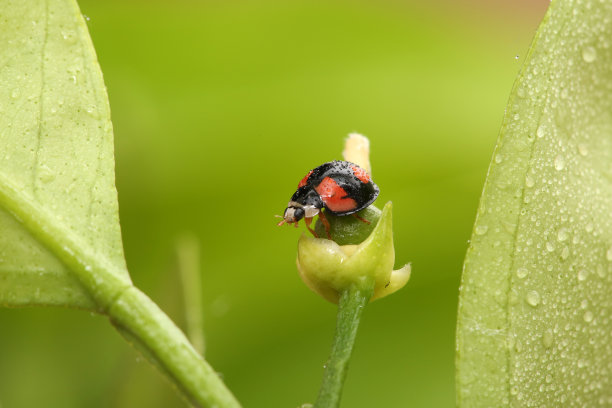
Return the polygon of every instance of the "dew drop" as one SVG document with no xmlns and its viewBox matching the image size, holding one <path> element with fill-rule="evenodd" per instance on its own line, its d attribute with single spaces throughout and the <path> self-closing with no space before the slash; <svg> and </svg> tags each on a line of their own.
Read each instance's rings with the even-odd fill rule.
<svg viewBox="0 0 612 408">
<path fill-rule="evenodd" d="M 565 160 L 563 156 L 561 155 L 557 155 L 554 161 L 554 165 L 555 169 L 559 171 L 564 169 L 565 165 Z"/>
<path fill-rule="evenodd" d="M 89 105 L 88 107 L 87 105 L 86 112 L 92 117 L 97 119 L 101 116 L 100 115 L 99 111 L 96 105 Z"/>
<path fill-rule="evenodd" d="M 543 138 L 546 134 L 546 127 L 543 125 L 541 125 L 537 128 L 536 133 L 537 137 L 539 138 Z"/>
<path fill-rule="evenodd" d="M 597 52 L 595 48 L 591 46 L 588 46 L 582 49 L 582 57 L 585 62 L 590 63 L 596 60 L 597 56 Z"/>
<path fill-rule="evenodd" d="M 568 246 L 564 247 L 560 255 L 563 260 L 566 260 L 569 256 L 570 252 Z"/>
<path fill-rule="evenodd" d="M 534 186 L 535 184 L 535 182 L 533 178 L 528 175 L 525 179 L 525 185 L 530 188 Z"/>
<path fill-rule="evenodd" d="M 536 291 L 531 291 L 526 295 L 526 300 L 528 304 L 534 307 L 538 306 L 540 302 L 540 296 L 538 292 Z"/>
<path fill-rule="evenodd" d="M 578 279 L 579 281 L 583 281 L 587 279 L 588 275 L 588 273 L 585 269 L 581 269 L 578 273 Z"/>
<path fill-rule="evenodd" d="M 583 316 L 584 321 L 588 323 L 592 321 L 593 319 L 593 313 L 590 311 L 586 311 Z"/>
<path fill-rule="evenodd" d="M 554 340 L 553 334 L 551 330 L 548 330 L 543 334 L 542 339 L 543 344 L 546 348 L 550 348 L 553 344 L 553 340 Z"/>
<path fill-rule="evenodd" d="M 516 274 L 519 279 L 523 279 L 527 276 L 529 272 L 527 268 L 522 267 L 517 269 Z"/>
<path fill-rule="evenodd" d="M 612 261 L 612 247 L 611 247 L 607 250 L 606 254 L 606 258 L 608 261 Z"/>
<path fill-rule="evenodd" d="M 558 240 L 558 241 L 562 242 L 568 239 L 569 235 L 567 228 L 561 228 L 558 232 L 557 236 Z"/>
<path fill-rule="evenodd" d="M 17 99 L 19 95 L 18 89 L 17 91 L 16 89 L 12 91 L 11 96 L 12 99 Z"/>
<path fill-rule="evenodd" d="M 503 156 L 501 154 L 497 154 L 495 157 L 495 163 L 499 164 L 500 163 L 503 161 Z"/>
<path fill-rule="evenodd" d="M 45 165 L 41 165 L 38 169 L 38 178 L 44 183 L 48 183 L 54 180 L 55 178 L 55 174 L 49 167 Z"/>
<path fill-rule="evenodd" d="M 486 234 L 488 230 L 488 226 L 484 225 L 478 225 L 475 229 L 475 233 L 478 235 L 482 235 Z"/>
<path fill-rule="evenodd" d="M 555 250 L 555 246 L 550 242 L 547 242 L 546 245 L 546 250 L 549 252 L 553 252 Z"/>
<path fill-rule="evenodd" d="M 77 38 L 75 32 L 71 31 L 64 31 L 61 33 L 64 40 L 71 44 L 76 42 Z"/>
<path fill-rule="evenodd" d="M 578 150 L 579 154 L 583 156 L 587 156 L 588 154 L 588 149 L 586 145 L 584 144 L 579 144 L 578 146 Z"/>
</svg>

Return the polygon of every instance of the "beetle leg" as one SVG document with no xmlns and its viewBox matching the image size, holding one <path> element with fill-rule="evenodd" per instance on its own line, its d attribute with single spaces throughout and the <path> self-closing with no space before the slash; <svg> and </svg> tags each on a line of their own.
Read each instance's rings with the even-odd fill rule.
<svg viewBox="0 0 612 408">
<path fill-rule="evenodd" d="M 306 227 L 315 238 L 319 238 L 319 237 L 315 231 L 311 228 L 310 227 L 310 223 L 312 222 L 312 218 L 304 217 L 304 224 L 306 224 Z"/>
<path fill-rule="evenodd" d="M 324 225 L 326 230 L 327 237 L 331 240 L 330 230 L 330 226 L 329 222 L 322 211 L 320 212 L 319 213 L 319 218 Z"/>
<path fill-rule="evenodd" d="M 371 224 L 369 223 L 371 222 L 361 217 L 356 213 L 353 213 L 352 215 L 359 220 L 367 224 Z"/>
</svg>

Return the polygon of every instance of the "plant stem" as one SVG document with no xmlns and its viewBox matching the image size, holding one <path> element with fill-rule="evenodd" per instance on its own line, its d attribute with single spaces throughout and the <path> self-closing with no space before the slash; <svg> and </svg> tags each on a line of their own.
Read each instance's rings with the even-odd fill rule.
<svg viewBox="0 0 612 408">
<path fill-rule="evenodd" d="M 34 237 L 64 264 L 92 298 L 91 310 L 108 315 L 113 323 L 125 337 L 129 340 L 152 362 L 165 373 L 193 404 L 202 407 L 236 408 L 240 405 L 215 372 L 202 357 L 198 354 L 182 332 L 158 306 L 142 292 L 132 285 L 127 272 L 91 247 L 79 236 L 61 223 L 43 207 L 11 182 L 11 180 L 0 173 L 0 207 L 12 213 Z"/>
<path fill-rule="evenodd" d="M 199 354 L 204 356 L 205 342 L 203 324 L 201 280 L 200 252 L 199 241 L 195 235 L 184 233 L 177 241 L 176 246 L 178 270 L 181 282 L 184 305 L 184 311 L 186 327 L 186 334 L 191 343 Z"/>
<path fill-rule="evenodd" d="M 337 324 L 334 341 L 329 359 L 326 364 L 322 383 L 314 408 L 335 408 L 339 407 L 343 384 L 345 379 L 361 315 L 364 307 L 372 296 L 373 290 L 373 282 L 362 287 L 354 284 L 342 292 L 338 304 Z"/>
<path fill-rule="evenodd" d="M 137 348 L 178 387 L 192 404 L 199 407 L 240 408 L 239 403 L 215 372 L 193 347 L 183 333 L 154 302 L 138 289 L 132 286 L 121 294 L 112 305 L 108 311 L 111 320 L 123 336 Z"/>
</svg>

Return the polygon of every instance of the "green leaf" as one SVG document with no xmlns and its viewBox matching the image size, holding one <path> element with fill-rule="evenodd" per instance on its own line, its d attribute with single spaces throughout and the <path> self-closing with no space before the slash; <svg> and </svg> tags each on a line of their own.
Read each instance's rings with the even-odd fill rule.
<svg viewBox="0 0 612 408">
<path fill-rule="evenodd" d="M 113 137 L 107 96 L 97 59 L 82 16 L 75 0 L 55 0 L 23 2 L 6 0 L 0 4 L 0 58 L 0 141 L 3 148 L 0 166 L 0 303 L 7 306 L 56 305 L 85 308 L 107 314 L 117 329 L 169 378 L 190 402 L 203 407 L 239 407 L 239 404 L 214 371 L 201 357 L 171 320 L 144 294 L 132 285 L 124 261 L 118 216 L 117 194 L 114 183 Z"/>
<path fill-rule="evenodd" d="M 189 401 L 201 407 L 239 407 L 239 404 L 214 371 L 192 346 L 184 335 L 148 297 L 132 285 L 124 261 L 118 216 L 117 194 L 114 183 L 113 137 L 107 96 L 97 59 L 82 16 L 75 0 L 48 0 L 33 2 L 6 1 L 0 4 L 0 42 L 5 46 L 1 49 L 0 96 L 0 135 L 4 155 L 0 160 L 0 303 L 7 306 L 58 305 L 85 308 L 107 314 L 118 330 L 173 382 Z"/>
<path fill-rule="evenodd" d="M 513 89 L 485 186 L 464 268 L 460 298 L 457 334 L 457 403 L 462 407 L 547 406 L 607 406 L 611 404 L 612 374 L 612 128 L 612 2 L 558 0 L 553 2 L 538 31 L 524 66 Z"/>
<path fill-rule="evenodd" d="M 5 1 L 0 4 L 0 99 L 0 230 L 0 304 L 8 306 L 57 305 L 96 309 L 95 294 L 83 289 L 81 282 L 92 278 L 93 264 L 105 265 L 117 281 L 130 284 L 122 248 L 118 214 L 117 194 L 114 183 L 113 137 L 106 91 L 99 66 L 83 19 L 75 1 Z M 81 275 L 69 270 L 69 265 L 80 264 Z"/>
</svg>

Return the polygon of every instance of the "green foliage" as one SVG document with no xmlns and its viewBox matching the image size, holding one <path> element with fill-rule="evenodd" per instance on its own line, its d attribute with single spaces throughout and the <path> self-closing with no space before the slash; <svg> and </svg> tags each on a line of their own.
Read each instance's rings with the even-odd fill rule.
<svg viewBox="0 0 612 408">
<path fill-rule="evenodd" d="M 0 74 L 0 98 L 2 105 L 0 142 L 4 156 L 0 164 L 0 270 L 0 303 L 8 306 L 51 305 L 71 306 L 98 310 L 100 306 L 94 303 L 95 294 L 82 287 L 82 279 L 91 281 L 94 264 L 102 266 L 118 280 L 130 284 L 123 254 L 118 217 L 117 195 L 114 183 L 113 135 L 106 92 L 93 47 L 76 3 L 62 1 L 38 2 L 4 1 L 1 7 L 1 15 L 8 23 L 2 25 L 0 31 L 0 58 L 3 62 Z M 79 272 L 72 271 L 65 265 L 76 265 Z"/>
<path fill-rule="evenodd" d="M 610 350 L 612 277 L 612 97 L 612 52 L 610 48 L 612 4 L 606 2 L 557 0 L 551 6 L 538 32 L 512 93 L 479 208 L 462 280 L 458 325 L 457 380 L 458 404 L 463 407 L 546 406 L 589 406 L 610 404 L 609 390 L 612 386 L 612 354 Z"/>
<path fill-rule="evenodd" d="M 367 307 L 343 397 L 344 407 L 403 407 L 408 400 L 416 407 L 451 407 L 454 400 L 454 344 L 457 287 L 466 244 L 511 81 L 526 50 L 546 2 L 514 2 L 511 10 L 478 2 L 417 2 L 273 0 L 131 2 L 122 0 L 78 0 L 95 45 L 109 93 L 115 137 L 120 216 L 125 251 L 131 278 L 180 324 L 182 320 L 182 297 L 172 262 L 176 237 L 188 230 L 200 238 L 203 308 L 205 319 L 207 355 L 246 406 L 271 408 L 269 386 L 275 384 L 275 407 L 294 407 L 316 395 L 334 327 L 335 307 L 312 294 L 299 279 L 293 256 L 300 230 L 275 227 L 273 215 L 281 212 L 305 171 L 323 162 L 341 157 L 337 139 L 350 131 L 362 131 L 375 142 L 374 178 L 381 188 L 380 203 L 393 200 L 396 268 L 410 261 L 418 271 L 402 291 Z M 109 330 L 106 317 L 55 308 L 0 309 L 0 401 L 3 406 L 120 407 L 178 407 L 181 403 L 177 393 L 113 330 Z M 379 393 L 363 393 L 364 388 L 385 390 Z"/>
<path fill-rule="evenodd" d="M 358 245 L 339 245 L 334 241 L 324 238 L 314 238 L 304 235 L 299 239 L 298 246 L 297 268 L 302 278 L 309 288 L 331 302 L 337 303 L 343 292 L 354 286 L 361 288 L 372 286 L 373 300 L 386 296 L 402 288 L 410 278 L 410 264 L 398 270 L 392 270 L 395 262 L 395 253 L 393 241 L 392 216 L 392 203 L 388 202 L 385 206 L 376 225 L 373 229 L 368 225 L 351 217 L 355 222 L 359 223 L 364 230 L 372 232 Z M 362 236 L 364 232 L 358 231 L 358 236 Z"/>
<path fill-rule="evenodd" d="M 0 195 L 2 246 L 0 300 L 6 306 L 55 305 L 86 308 L 107 314 L 118 330 L 164 372 L 191 402 L 199 406 L 235 407 L 239 405 L 214 372 L 189 343 L 183 334 L 149 298 L 132 285 L 124 262 L 118 218 L 117 195 L 114 184 L 113 135 L 106 93 L 100 69 L 82 16 L 75 0 L 58 0 L 39 3 L 3 2 L 0 13 L 6 20 L 1 33 L 4 47 L 0 101 L 5 102 L 5 113 L 2 117 L 2 145 L 5 156 L 0 168 Z"/>
</svg>

